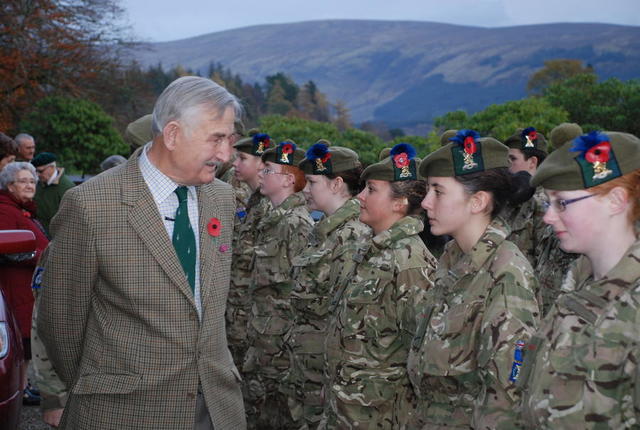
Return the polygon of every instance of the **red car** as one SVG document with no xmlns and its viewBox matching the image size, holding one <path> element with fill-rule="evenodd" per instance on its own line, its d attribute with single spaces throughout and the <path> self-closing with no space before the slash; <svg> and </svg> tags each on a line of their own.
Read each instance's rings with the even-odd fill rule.
<svg viewBox="0 0 640 430">
<path fill-rule="evenodd" d="M 0 429 L 16 429 L 19 421 L 24 387 L 22 371 L 24 358 L 22 339 L 16 321 L 7 304 L 0 288 Z M 35 237 L 31 231 L 23 230 L 5 230 L 0 232 L 0 260 L 7 259 L 23 259 L 32 258 L 36 246 Z"/>
</svg>

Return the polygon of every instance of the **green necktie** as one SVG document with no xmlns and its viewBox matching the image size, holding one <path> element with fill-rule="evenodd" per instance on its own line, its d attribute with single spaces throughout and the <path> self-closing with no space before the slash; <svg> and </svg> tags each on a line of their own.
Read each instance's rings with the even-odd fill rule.
<svg viewBox="0 0 640 430">
<path fill-rule="evenodd" d="M 195 281 L 196 245 L 196 241 L 194 233 L 189 220 L 188 207 L 188 190 L 186 186 L 178 186 L 175 191 L 178 197 L 178 207 L 176 212 L 172 240 L 175 249 L 192 291 L 194 291 Z"/>
</svg>

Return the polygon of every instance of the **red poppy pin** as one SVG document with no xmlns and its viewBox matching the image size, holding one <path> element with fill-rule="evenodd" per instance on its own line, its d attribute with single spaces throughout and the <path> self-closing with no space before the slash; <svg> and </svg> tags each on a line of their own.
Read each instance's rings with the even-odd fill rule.
<svg viewBox="0 0 640 430">
<path fill-rule="evenodd" d="M 393 157 L 394 162 L 397 168 L 401 168 L 409 166 L 409 159 L 406 153 L 404 152 L 398 154 Z"/>
<path fill-rule="evenodd" d="M 216 237 L 220 236 L 221 228 L 221 224 L 219 219 L 217 218 L 211 218 L 207 226 L 208 232 L 211 236 Z"/>
</svg>

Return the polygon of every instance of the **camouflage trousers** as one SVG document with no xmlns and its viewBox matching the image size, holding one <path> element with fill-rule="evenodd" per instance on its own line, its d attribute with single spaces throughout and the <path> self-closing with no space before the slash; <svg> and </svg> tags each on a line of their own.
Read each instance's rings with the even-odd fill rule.
<svg viewBox="0 0 640 430">
<path fill-rule="evenodd" d="M 281 391 L 288 396 L 288 403 L 291 415 L 298 429 L 307 429 L 312 430 L 317 428 L 323 412 L 323 373 L 318 367 L 324 363 L 324 359 L 322 355 L 319 356 L 307 354 L 294 356 L 291 352 L 292 358 L 292 366 L 284 379 L 281 387 Z"/>
</svg>

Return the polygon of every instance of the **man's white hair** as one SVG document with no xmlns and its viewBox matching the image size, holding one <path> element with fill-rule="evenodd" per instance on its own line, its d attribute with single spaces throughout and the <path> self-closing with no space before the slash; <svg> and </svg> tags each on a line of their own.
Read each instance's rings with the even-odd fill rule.
<svg viewBox="0 0 640 430">
<path fill-rule="evenodd" d="M 242 118 L 242 106 L 236 97 L 221 86 L 209 79 L 195 76 L 186 76 L 177 79 L 167 86 L 157 100 L 152 115 L 152 136 L 159 136 L 167 123 L 171 121 L 184 119 L 193 108 L 209 108 L 218 115 L 222 115 L 227 108 L 233 108 L 236 119 Z"/>
</svg>

